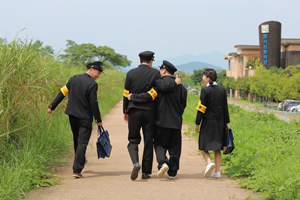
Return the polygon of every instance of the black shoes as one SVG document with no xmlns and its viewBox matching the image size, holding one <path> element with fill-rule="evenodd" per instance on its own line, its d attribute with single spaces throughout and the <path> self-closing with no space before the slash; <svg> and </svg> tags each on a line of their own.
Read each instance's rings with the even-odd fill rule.
<svg viewBox="0 0 300 200">
<path fill-rule="evenodd" d="M 131 180 L 135 180 L 138 176 L 138 173 L 140 169 L 141 168 L 139 163 L 135 163 L 133 169 L 133 170 L 131 174 Z"/>
<path fill-rule="evenodd" d="M 142 179 L 146 179 L 150 178 L 150 174 L 146 173 L 142 173 Z"/>
</svg>

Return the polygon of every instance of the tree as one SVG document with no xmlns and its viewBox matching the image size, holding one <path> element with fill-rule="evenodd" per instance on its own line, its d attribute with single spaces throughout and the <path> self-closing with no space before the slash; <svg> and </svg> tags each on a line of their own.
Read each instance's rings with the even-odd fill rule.
<svg viewBox="0 0 300 200">
<path fill-rule="evenodd" d="M 269 72 L 262 64 L 256 68 L 255 76 L 250 77 L 250 91 L 254 93 L 256 93 L 260 96 L 266 97 L 268 94 L 267 90 L 266 89 L 269 84 L 270 76 Z"/>
<path fill-rule="evenodd" d="M 230 77 L 226 77 L 222 83 L 222 85 L 226 90 L 227 93 L 231 92 L 230 91 L 230 89 L 234 89 L 235 87 L 235 83 L 236 83 L 235 79 Z"/>
<path fill-rule="evenodd" d="M 130 65 L 131 61 L 127 60 L 127 56 L 119 54 L 115 52 L 112 48 L 105 46 L 98 46 L 98 47 L 91 43 L 78 45 L 78 44 L 71 40 L 67 40 L 67 48 L 65 51 L 66 54 L 60 54 L 59 57 L 65 61 L 71 63 L 75 65 L 80 65 L 84 64 L 85 65 L 90 62 L 99 61 L 103 62 L 104 66 L 104 68 L 112 68 L 125 67 Z"/>
<path fill-rule="evenodd" d="M 240 97 L 241 95 L 244 99 L 245 95 L 248 95 L 250 91 L 250 78 L 248 77 L 241 77 L 236 80 L 235 89 L 240 91 Z"/>
<path fill-rule="evenodd" d="M 177 75 L 178 74 L 179 75 L 183 78 L 187 77 L 186 76 L 186 73 L 182 71 L 178 71 L 174 74 Z"/>
<path fill-rule="evenodd" d="M 43 47 L 43 42 L 39 41 L 41 40 L 36 40 L 32 45 L 32 47 L 38 50 L 41 54 L 42 55 L 48 55 L 53 57 L 54 55 L 54 51 L 52 47 L 48 45 L 44 46 Z"/>
<path fill-rule="evenodd" d="M 226 70 L 220 70 L 222 71 L 218 71 L 217 74 L 217 84 L 224 87 L 223 84 L 223 83 L 226 78 Z"/>
<path fill-rule="evenodd" d="M 294 65 L 288 66 L 284 71 L 289 74 L 292 75 L 299 74 L 300 72 L 300 64 L 295 66 Z"/>
<path fill-rule="evenodd" d="M 193 70 L 193 76 L 192 74 L 191 78 L 195 85 L 201 85 L 201 83 L 203 84 L 202 78 L 203 76 L 203 71 L 208 68 L 203 68 L 205 69 Z"/>
<path fill-rule="evenodd" d="M 245 67 L 249 69 L 256 69 L 256 66 L 257 68 L 260 64 L 260 61 L 256 58 L 253 59 L 255 60 L 248 60 L 248 62 L 247 62 Z"/>
</svg>

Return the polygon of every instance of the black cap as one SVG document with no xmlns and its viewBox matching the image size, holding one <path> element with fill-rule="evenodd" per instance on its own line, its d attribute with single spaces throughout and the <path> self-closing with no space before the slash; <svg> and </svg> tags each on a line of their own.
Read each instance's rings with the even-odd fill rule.
<svg viewBox="0 0 300 200">
<path fill-rule="evenodd" d="M 102 62 L 98 61 L 96 62 L 88 63 L 87 66 L 88 69 L 93 68 L 98 70 L 102 72 L 103 72 L 102 64 L 103 66 Z"/>
<path fill-rule="evenodd" d="M 150 51 L 146 51 L 139 53 L 139 57 L 146 60 L 150 60 L 148 61 L 153 60 L 154 62 L 154 52 Z"/>
<path fill-rule="evenodd" d="M 161 68 L 159 69 L 165 68 L 169 73 L 174 74 L 175 71 L 176 73 L 177 69 L 172 63 L 171 63 L 165 60 L 164 60 L 162 65 L 158 67 Z"/>
</svg>

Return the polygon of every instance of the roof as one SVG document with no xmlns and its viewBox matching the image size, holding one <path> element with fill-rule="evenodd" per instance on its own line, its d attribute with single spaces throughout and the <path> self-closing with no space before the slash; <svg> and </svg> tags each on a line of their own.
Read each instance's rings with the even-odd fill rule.
<svg viewBox="0 0 300 200">
<path fill-rule="evenodd" d="M 281 44 L 286 47 L 286 46 L 293 45 L 300 45 L 300 39 L 281 39 Z"/>
<path fill-rule="evenodd" d="M 260 46 L 258 45 L 235 45 L 234 48 L 238 48 L 242 50 L 259 50 Z"/>
<path fill-rule="evenodd" d="M 234 56 L 238 54 L 234 52 L 232 52 L 230 53 L 229 54 L 224 56 L 224 59 L 230 60 L 232 56 Z"/>
</svg>

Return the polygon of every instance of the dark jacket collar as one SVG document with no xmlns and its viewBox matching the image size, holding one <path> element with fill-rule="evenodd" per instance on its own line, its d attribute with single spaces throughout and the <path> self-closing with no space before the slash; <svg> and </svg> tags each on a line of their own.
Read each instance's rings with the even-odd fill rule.
<svg viewBox="0 0 300 200">
<path fill-rule="evenodd" d="M 149 65 L 143 64 L 141 64 L 137 67 L 146 67 L 150 68 Z"/>
</svg>

